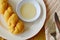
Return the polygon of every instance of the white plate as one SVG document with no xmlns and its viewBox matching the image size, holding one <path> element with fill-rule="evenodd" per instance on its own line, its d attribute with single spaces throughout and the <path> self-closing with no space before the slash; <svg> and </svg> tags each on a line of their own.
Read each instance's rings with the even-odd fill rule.
<svg viewBox="0 0 60 40">
<path fill-rule="evenodd" d="M 0 36 L 2 36 L 6 38 L 8 40 L 18 40 L 27 39 L 32 37 L 38 33 L 42 28 L 44 24 L 46 17 L 46 8 L 44 2 L 41 0 L 37 0 L 39 3 L 41 7 L 41 11 L 42 9 L 41 14 L 39 18 L 39 19 L 32 23 L 26 23 L 25 21 L 25 29 L 24 33 L 23 33 L 19 35 L 12 35 L 9 31 L 8 32 L 6 28 L 8 27 L 5 27 L 6 25 L 6 24 L 1 16 L 0 17 L 1 22 L 5 25 L 5 26 L 4 27 L 0 26 Z M 9 0 L 9 4 L 10 2 L 12 6 L 15 10 L 16 8 L 16 4 L 21 0 Z"/>
</svg>

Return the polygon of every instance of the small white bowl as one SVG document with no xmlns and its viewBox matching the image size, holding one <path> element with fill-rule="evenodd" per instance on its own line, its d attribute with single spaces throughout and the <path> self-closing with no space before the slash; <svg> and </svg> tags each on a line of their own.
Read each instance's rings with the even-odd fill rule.
<svg viewBox="0 0 60 40">
<path fill-rule="evenodd" d="M 23 0 L 17 4 L 16 9 L 17 14 L 21 20 L 25 21 L 26 22 L 32 22 L 38 19 L 41 13 L 41 8 L 39 4 L 36 0 Z M 22 17 L 20 10 L 21 6 L 25 3 L 31 3 L 35 6 L 36 10 L 36 14 L 35 17 L 34 17 L 31 19 L 26 19 Z"/>
</svg>

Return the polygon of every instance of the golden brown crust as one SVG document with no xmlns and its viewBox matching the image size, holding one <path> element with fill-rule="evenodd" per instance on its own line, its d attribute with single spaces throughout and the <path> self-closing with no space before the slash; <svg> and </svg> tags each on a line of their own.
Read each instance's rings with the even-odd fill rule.
<svg viewBox="0 0 60 40">
<path fill-rule="evenodd" d="M 7 0 L 0 0 L 0 13 L 3 14 L 4 18 L 5 19 L 7 24 L 8 24 L 8 27 L 9 31 L 13 34 L 17 34 L 22 33 L 24 29 L 24 25 L 22 21 L 19 19 L 17 15 L 13 10 L 11 6 L 11 4 L 10 6 L 7 2 Z"/>
<path fill-rule="evenodd" d="M 22 33 L 24 30 L 24 26 L 22 21 L 20 20 L 19 20 L 15 27 L 15 29 L 13 33 L 14 34 Z"/>
<path fill-rule="evenodd" d="M 8 3 L 3 2 L 5 3 L 0 4 L 0 13 L 4 13 L 8 6 Z"/>
<path fill-rule="evenodd" d="M 14 12 L 8 20 L 8 26 L 15 26 L 18 21 L 19 20 L 17 15 L 16 15 Z"/>
<path fill-rule="evenodd" d="M 8 1 L 6 0 L 0 0 L 0 4 Z"/>
<path fill-rule="evenodd" d="M 10 7 L 9 7 L 8 8 L 4 13 L 4 17 L 6 21 L 10 18 L 9 17 L 13 14 L 12 8 Z"/>
</svg>

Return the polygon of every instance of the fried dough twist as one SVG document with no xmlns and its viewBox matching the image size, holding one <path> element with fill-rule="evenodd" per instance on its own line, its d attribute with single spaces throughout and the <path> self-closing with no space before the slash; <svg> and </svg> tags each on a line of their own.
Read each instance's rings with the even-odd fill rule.
<svg viewBox="0 0 60 40">
<path fill-rule="evenodd" d="M 11 4 L 10 6 L 8 2 L 7 1 L 9 0 L 0 0 L 0 14 L 3 14 L 3 16 L 5 20 L 8 25 L 8 27 L 9 31 L 13 34 L 18 34 L 23 32 L 24 28 L 24 23 L 19 19 L 17 15 L 13 10 L 11 6 Z"/>
</svg>

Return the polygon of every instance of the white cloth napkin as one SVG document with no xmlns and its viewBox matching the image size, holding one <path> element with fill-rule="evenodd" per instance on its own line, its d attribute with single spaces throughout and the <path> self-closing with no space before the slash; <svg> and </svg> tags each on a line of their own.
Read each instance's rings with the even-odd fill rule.
<svg viewBox="0 0 60 40">
<path fill-rule="evenodd" d="M 57 27 L 55 23 L 54 16 L 54 14 L 56 11 L 59 17 L 60 20 L 60 0 L 44 0 L 46 5 L 47 11 L 47 19 L 45 27 L 46 39 L 47 40 L 54 40 L 53 36 L 50 35 L 50 32 L 52 32 L 56 30 L 57 34 L 56 38 L 57 36 L 57 40 L 60 40 L 60 34 Z"/>
<path fill-rule="evenodd" d="M 46 31 L 46 40 L 54 40 L 54 39 L 53 35 L 52 37 L 50 33 L 53 33 L 55 30 L 57 34 L 56 33 L 57 37 L 56 35 L 57 40 L 60 40 L 60 34 L 55 22 L 54 18 L 54 14 L 52 14 L 48 21 L 47 20 L 45 31 L 46 29 L 45 33 Z"/>
</svg>

